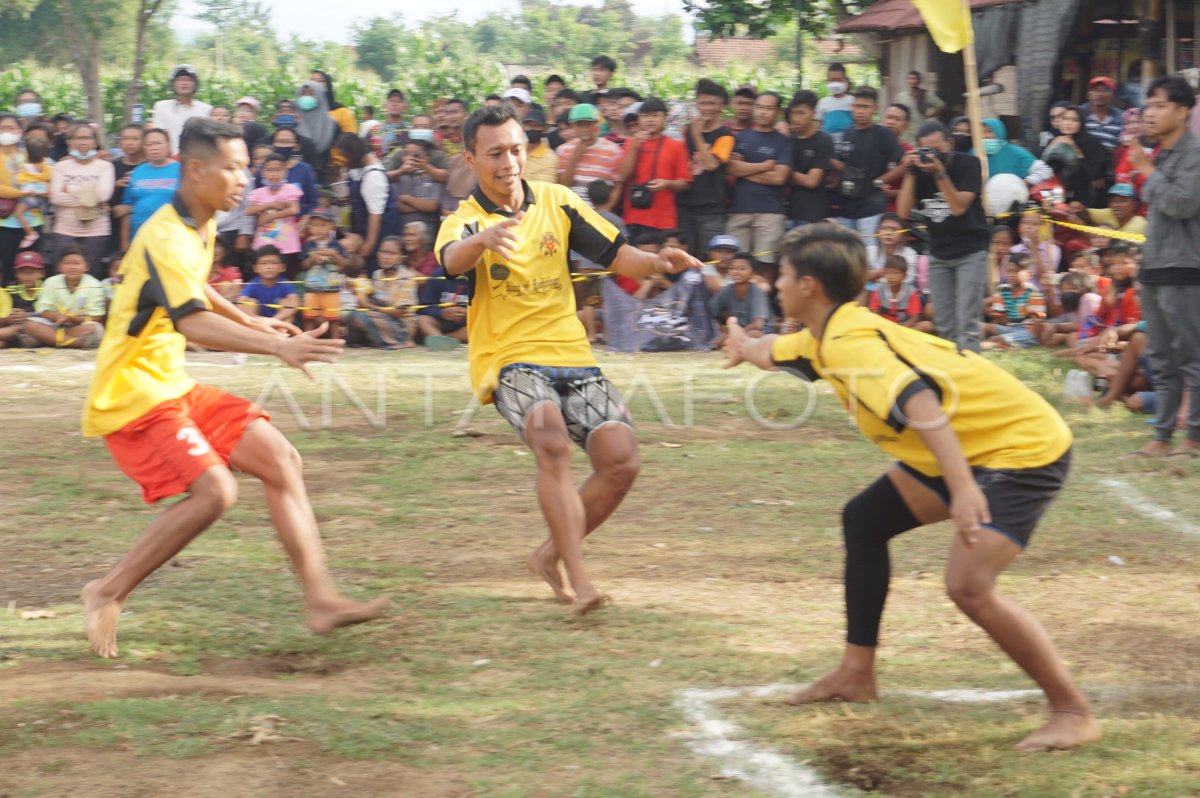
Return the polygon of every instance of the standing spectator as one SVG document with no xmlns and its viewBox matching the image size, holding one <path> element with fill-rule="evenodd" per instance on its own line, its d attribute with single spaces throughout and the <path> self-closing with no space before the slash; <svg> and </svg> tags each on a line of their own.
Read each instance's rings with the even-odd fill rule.
<svg viewBox="0 0 1200 798">
<path fill-rule="evenodd" d="M 41 98 L 33 89 L 20 89 L 14 99 L 14 108 L 22 129 L 27 129 L 32 125 L 44 122 L 44 111 Z"/>
<path fill-rule="evenodd" d="M 209 114 L 209 118 L 220 123 L 227 124 L 231 122 L 231 115 L 228 109 L 224 107 L 217 106 L 212 109 Z"/>
<path fill-rule="evenodd" d="M 1129 143 L 1129 160 L 1132 167 L 1145 176 L 1143 197 L 1150 210 L 1140 272 L 1142 311 L 1148 334 L 1147 353 L 1157 392 L 1154 440 L 1138 451 L 1141 456 L 1169 455 L 1192 459 L 1200 455 L 1200 312 L 1200 205 L 1200 142 L 1187 125 L 1197 99 L 1186 79 L 1175 75 L 1155 79 L 1148 89 L 1144 120 L 1147 133 L 1156 139 L 1161 150 L 1153 162 L 1137 139 Z M 1169 449 L 1185 389 L 1189 396 L 1186 440 L 1173 450 Z"/>
<path fill-rule="evenodd" d="M 899 180 L 904 171 L 901 165 L 904 153 L 900 143 L 891 132 L 873 122 L 877 106 L 877 92 L 868 86 L 856 90 L 853 100 L 853 127 L 842 132 L 835 140 L 835 159 L 832 167 L 839 173 L 835 185 L 834 195 L 839 205 L 837 221 L 864 236 L 872 236 L 887 205 L 882 189 L 885 183 Z"/>
<path fill-rule="evenodd" d="M 990 177 L 1002 174 L 1011 174 L 1021 178 L 1029 185 L 1033 186 L 1051 178 L 1054 172 L 1043 161 L 1036 159 L 1026 148 L 1007 142 L 1007 131 L 1003 122 L 996 118 L 990 118 L 983 121 L 983 144 L 988 163 L 988 172 Z M 1059 112 L 1056 122 L 1061 121 L 1065 108 Z"/>
<path fill-rule="evenodd" d="M 6 286 L 15 279 L 14 263 L 25 233 L 19 217 L 15 213 L 16 204 L 33 193 L 19 187 L 18 178 L 26 163 L 26 157 L 21 147 L 22 131 L 17 116 L 9 113 L 0 113 L 0 206 L 7 206 L 8 213 L 0 218 L 0 265 L 3 269 L 2 281 Z"/>
<path fill-rule="evenodd" d="M 233 123 L 241 126 L 243 133 L 243 140 L 246 144 L 248 150 L 252 150 L 253 146 L 265 139 L 267 135 L 267 129 L 256 120 L 261 107 L 260 101 L 251 96 L 244 96 L 235 102 L 233 118 Z"/>
<path fill-rule="evenodd" d="M 284 158 L 287 175 L 285 180 L 300 189 L 302 196 L 300 200 L 300 216 L 307 216 L 319 205 L 320 191 L 317 176 L 313 168 L 302 159 L 300 138 L 295 129 L 289 128 L 277 129 L 271 139 L 272 152 Z M 255 181 L 255 187 L 262 187 L 263 183 L 260 175 Z"/>
<path fill-rule="evenodd" d="M 462 129 L 467 113 L 467 105 L 463 100 L 455 98 L 450 100 L 443 106 L 441 123 L 438 130 L 441 146 L 448 159 L 452 159 L 463 152 L 462 135 Z"/>
<path fill-rule="evenodd" d="M 896 94 L 895 103 L 904 105 L 916 115 L 919 123 L 936 117 L 946 104 L 937 94 L 922 87 L 922 74 L 915 70 L 908 73 L 906 80 L 906 90 Z"/>
<path fill-rule="evenodd" d="M 588 186 L 596 180 L 603 180 L 613 188 L 609 201 L 602 209 L 610 211 L 616 206 L 621 196 L 624 183 L 621 175 L 622 149 L 599 135 L 597 110 L 594 105 L 583 103 L 570 108 L 568 119 L 574 138 L 562 146 L 557 153 L 559 161 L 559 183 L 569 187 L 588 203 Z"/>
<path fill-rule="evenodd" d="M 410 139 L 400 152 L 404 159 L 393 189 L 396 196 L 397 207 L 401 215 L 400 225 L 416 222 L 425 223 L 431 238 L 440 223 L 444 185 L 434 180 L 428 169 L 432 145 L 430 141 Z"/>
<path fill-rule="evenodd" d="M 702 79 L 697 83 L 695 104 L 696 118 L 685 127 L 685 142 L 690 158 L 691 186 L 677 196 L 679 227 L 689 252 L 700 253 L 710 239 L 724 232 L 726 220 L 726 165 L 732 154 L 735 141 L 732 132 L 720 121 L 728 100 L 728 94 L 722 86 L 708 79 Z"/>
<path fill-rule="evenodd" d="M 433 118 L 425 114 L 419 114 L 412 117 L 409 133 L 409 142 L 418 142 L 425 145 L 422 167 L 434 181 L 444 184 L 448 178 L 448 161 L 445 154 L 436 144 L 436 133 L 433 127 Z M 401 175 L 396 172 L 402 168 L 406 160 L 405 150 L 403 148 L 394 152 L 384 165 L 390 180 L 395 180 Z"/>
<path fill-rule="evenodd" d="M 543 104 L 546 109 L 555 110 L 555 102 L 559 93 L 567 87 L 564 80 L 559 74 L 552 74 L 545 79 L 543 86 Z"/>
<path fill-rule="evenodd" d="M 112 210 L 110 223 L 112 231 L 110 247 L 113 252 L 121 249 L 121 218 L 124 202 L 124 191 L 128 187 L 132 171 L 145 160 L 143 143 L 145 131 L 142 125 L 130 124 L 124 126 L 119 130 L 117 139 L 118 149 L 112 162 L 114 170 L 114 189 L 110 202 Z"/>
<path fill-rule="evenodd" d="M 198 72 L 190 65 L 178 65 L 171 72 L 171 87 L 174 95 L 174 99 L 157 101 L 152 108 L 151 127 L 166 130 L 169 137 L 170 154 L 178 153 L 179 139 L 184 125 L 188 119 L 199 117 L 208 117 L 213 106 L 195 99 L 195 94 L 199 87 Z"/>
<path fill-rule="evenodd" d="M 894 135 L 899 142 L 902 150 L 906 153 L 913 149 L 912 143 L 914 131 L 910 131 L 911 112 L 908 106 L 901 104 L 892 104 L 885 108 L 881 118 L 881 125 Z M 887 212 L 894 212 L 896 199 L 898 194 L 901 175 L 897 173 L 892 180 L 884 182 L 882 190 L 887 202 Z M 888 171 L 892 171 L 897 164 L 890 162 Z"/>
<path fill-rule="evenodd" d="M 1157 148 L 1145 135 L 1141 108 L 1131 108 L 1122 113 L 1122 124 L 1121 143 L 1113 153 L 1114 171 L 1114 183 L 1118 184 L 1127 183 L 1132 185 L 1140 196 L 1145 177 L 1130 166 L 1128 158 L 1128 144 L 1137 138 L 1145 149 L 1149 150 L 1153 159 L 1157 153 Z"/>
<path fill-rule="evenodd" d="M 1052 140 L 1042 155 L 1042 159 L 1062 181 L 1069 201 L 1081 202 L 1087 207 L 1096 207 L 1101 203 L 1109 170 L 1111 166 L 1111 154 L 1102 142 L 1085 128 L 1079 109 L 1066 108 L 1059 122 L 1060 136 Z"/>
<path fill-rule="evenodd" d="M 767 263 L 775 263 L 775 249 L 784 231 L 787 211 L 785 186 L 789 183 L 794 156 L 794 140 L 775 129 L 781 113 L 781 96 L 768 90 L 757 95 L 754 106 L 754 128 L 737 133 L 728 171 L 736 180 L 726 233 L 737 238 L 741 249 L 749 252 L 756 258 Z"/>
<path fill-rule="evenodd" d="M 382 154 L 385 156 L 402 147 L 407 140 L 408 125 L 404 117 L 407 110 L 407 106 L 405 93 L 397 88 L 393 88 L 387 94 L 385 106 L 385 116 L 382 126 Z"/>
<path fill-rule="evenodd" d="M 322 85 L 313 81 L 306 81 L 298 87 L 295 104 L 299 112 L 297 131 L 302 138 L 308 140 L 312 146 L 312 157 L 307 159 L 315 172 L 320 183 L 326 183 L 326 170 L 335 138 L 340 132 L 338 126 L 331 117 L 325 90 Z"/>
<path fill-rule="evenodd" d="M 687 188 L 692 179 L 686 147 L 676 139 L 664 136 L 667 108 L 661 99 L 651 97 L 642 103 L 638 113 L 638 133 L 626 142 L 624 158 L 621 164 L 621 178 L 628 186 L 625 199 L 624 221 L 632 236 L 646 231 L 676 229 L 678 223 L 676 194 Z"/>
<path fill-rule="evenodd" d="M 365 143 L 357 135 L 342 133 L 334 144 L 347 163 L 352 224 L 351 232 L 363 238 L 356 251 L 348 254 L 356 254 L 368 261 L 372 271 L 375 267 L 374 253 L 379 241 L 386 237 L 401 234 L 400 214 L 394 189 L 377 157 L 369 151 Z"/>
<path fill-rule="evenodd" d="M 990 234 L 980 197 L 982 190 L 982 171 L 979 159 L 972 155 L 953 152 L 947 130 L 940 122 L 928 122 L 918 132 L 918 150 L 904 157 L 906 171 L 898 201 L 898 213 L 910 219 L 916 209 L 926 218 L 930 248 L 929 282 L 934 306 L 935 322 L 940 336 L 957 344 L 962 349 L 979 352 L 981 305 L 986 293 L 988 253 Z M 921 153 L 924 148 L 935 150 L 933 154 Z"/>
<path fill-rule="evenodd" d="M 544 112 L 539 108 L 530 108 L 523 119 L 523 124 L 528 142 L 526 164 L 524 175 L 527 180 L 538 180 L 557 184 L 559 170 L 558 157 L 546 139 L 547 126 Z"/>
<path fill-rule="evenodd" d="M 788 109 L 788 124 L 795 137 L 793 145 L 793 169 L 791 177 L 792 187 L 790 202 L 790 215 L 794 226 L 818 222 L 828 217 L 830 213 L 829 196 L 824 186 L 824 179 L 830 169 L 834 151 L 833 138 L 821 128 L 814 115 L 818 101 L 815 93 L 803 89 L 794 95 Z"/>
<path fill-rule="evenodd" d="M 1044 150 L 1050 143 L 1054 139 L 1061 135 L 1059 124 L 1066 109 L 1073 105 L 1068 101 L 1058 101 L 1053 104 L 1048 111 L 1046 124 L 1039 135 L 1038 144 L 1038 151 Z"/>
<path fill-rule="evenodd" d="M 24 195 L 13 207 L 11 215 L 19 220 L 25 235 L 18 244 L 21 250 L 32 248 L 39 239 L 41 230 L 45 223 L 48 206 L 48 197 L 52 181 L 52 170 L 50 165 L 45 142 L 34 140 L 25 145 L 25 162 L 20 167 L 16 176 L 16 186 Z"/>
<path fill-rule="evenodd" d="M 122 224 L 120 249 L 125 252 L 142 225 L 161 207 L 171 202 L 178 187 L 180 178 L 180 163 L 171 159 L 169 134 L 160 128 L 145 131 L 143 146 L 147 160 L 133 169 L 129 176 L 129 182 L 122 195 L 123 206 L 120 212 Z"/>
<path fill-rule="evenodd" d="M 268 156 L 261 169 L 262 186 L 250 192 L 246 214 L 255 218 L 254 250 L 268 246 L 274 246 L 283 257 L 290 278 L 299 270 L 301 247 L 299 222 L 302 191 L 286 179 L 287 173 L 286 161 L 280 154 L 273 153 Z"/>
<path fill-rule="evenodd" d="M 606 55 L 599 55 L 592 59 L 590 66 L 590 76 L 595 87 L 593 91 L 580 95 L 580 103 L 596 104 L 599 94 L 607 89 L 617 67 L 615 60 Z"/>
<path fill-rule="evenodd" d="M 1104 76 L 1092 77 L 1088 84 L 1088 101 L 1080 107 L 1087 130 L 1094 136 L 1111 152 L 1118 145 L 1122 129 L 1121 114 L 1112 105 L 1116 85 L 1114 79 Z"/>
<path fill-rule="evenodd" d="M 106 276 L 102 260 L 106 254 L 111 235 L 111 220 L 108 205 L 113 193 L 115 181 L 113 164 L 99 157 L 95 131 L 88 124 L 77 124 L 69 130 L 70 157 L 59 162 L 53 167 L 49 199 L 55 210 L 52 259 L 56 262 L 67 246 L 76 245 L 83 252 L 90 272 L 98 280 Z"/>
<path fill-rule="evenodd" d="M 742 85 L 735 92 L 731 102 L 731 106 L 733 113 L 733 118 L 729 124 L 730 129 L 734 134 L 753 128 L 754 122 L 754 104 L 758 93 L 752 86 Z"/>
<path fill-rule="evenodd" d="M 833 62 L 827 69 L 827 79 L 826 88 L 829 94 L 820 100 L 816 109 L 816 118 L 821 124 L 823 131 L 831 135 L 848 130 L 854 125 L 852 110 L 855 98 L 849 93 L 850 85 L 844 65 Z"/>
<path fill-rule="evenodd" d="M 318 84 L 324 89 L 325 97 L 329 111 L 329 115 L 341 132 L 356 133 L 359 128 L 353 112 L 348 108 L 336 100 L 332 78 L 326 72 L 319 70 L 313 70 L 310 76 L 310 81 Z"/>
<path fill-rule="evenodd" d="M 524 88 L 518 87 L 508 89 L 501 98 L 511 105 L 516 113 L 519 121 L 523 121 L 532 106 L 532 97 L 531 92 Z"/>
</svg>

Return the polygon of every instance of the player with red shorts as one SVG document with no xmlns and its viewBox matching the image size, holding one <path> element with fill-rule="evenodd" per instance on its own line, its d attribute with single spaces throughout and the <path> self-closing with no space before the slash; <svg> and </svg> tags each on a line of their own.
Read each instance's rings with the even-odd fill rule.
<svg viewBox="0 0 1200 798">
<path fill-rule="evenodd" d="M 212 524 L 237 500 L 235 469 L 262 480 L 273 523 L 303 587 L 310 630 L 320 633 L 380 616 L 387 601 L 353 602 L 338 593 L 326 568 L 315 517 L 306 492 L 299 455 L 259 406 L 193 381 L 184 370 L 187 341 L 226 351 L 272 355 L 307 374 L 307 362 L 333 362 L 345 342 L 320 338 L 326 326 L 303 334 L 290 324 L 242 313 L 207 283 L 216 237 L 214 215 L 237 206 L 245 189 L 247 154 L 239 127 L 199 118 L 188 121 L 181 138 L 182 183 L 172 203 L 159 210 L 140 230 L 125 257 L 83 415 L 84 434 L 103 437 L 119 468 L 140 485 L 146 503 L 188 493 L 154 520 L 115 569 L 84 587 L 85 629 L 94 652 L 103 658 L 117 655 L 116 626 L 124 603 L 134 588 Z"/>
</svg>

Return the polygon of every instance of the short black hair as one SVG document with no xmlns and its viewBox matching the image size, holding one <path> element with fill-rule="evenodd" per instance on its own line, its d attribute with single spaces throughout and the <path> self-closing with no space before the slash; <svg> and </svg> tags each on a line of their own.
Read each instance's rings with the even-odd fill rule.
<svg viewBox="0 0 1200 798">
<path fill-rule="evenodd" d="M 667 113 L 667 107 L 664 101 L 656 97 L 651 97 L 642 102 L 638 110 L 638 114 L 659 113 Z"/>
<path fill-rule="evenodd" d="M 368 104 L 362 106 L 361 109 L 364 114 L 368 114 L 374 117 L 375 110 L 374 106 Z"/>
<path fill-rule="evenodd" d="M 459 98 L 451 98 L 446 102 L 444 107 L 451 105 L 458 105 L 463 108 L 464 111 L 468 110 L 469 106 L 468 106 L 467 102 Z"/>
<path fill-rule="evenodd" d="M 88 263 L 88 259 L 83 247 L 76 244 L 70 244 L 63 247 L 57 255 L 56 263 L 61 263 L 67 256 L 78 256 Z"/>
<path fill-rule="evenodd" d="M 386 94 L 386 99 L 390 99 L 395 96 L 401 100 L 406 102 L 406 96 L 403 90 L 397 88 L 393 88 Z"/>
<path fill-rule="evenodd" d="M 369 150 L 367 144 L 356 133 L 343 132 L 335 139 L 334 149 L 340 153 L 346 161 L 349 168 L 353 169 L 362 167 L 364 159 Z"/>
<path fill-rule="evenodd" d="M 723 103 L 727 103 L 729 98 L 728 92 L 725 87 L 713 80 L 706 78 L 701 78 L 697 83 L 695 89 L 695 93 L 697 97 L 703 96 L 718 97 Z"/>
<path fill-rule="evenodd" d="M 144 130 L 143 139 L 153 134 L 161 135 L 170 143 L 170 136 L 169 132 L 161 128 L 149 128 Z"/>
<path fill-rule="evenodd" d="M 862 86 L 854 91 L 853 96 L 856 99 L 865 99 L 877 104 L 878 102 L 878 93 L 876 89 L 868 86 Z"/>
<path fill-rule="evenodd" d="M 865 285 L 868 264 L 866 249 L 857 233 L 837 224 L 820 223 L 803 226 L 787 233 L 779 244 L 780 262 L 790 264 L 798 276 L 810 276 L 818 281 L 831 301 L 842 303 L 853 301 L 862 291 Z"/>
<path fill-rule="evenodd" d="M 774 97 L 776 100 L 776 108 L 783 108 L 782 97 L 778 92 L 772 91 L 765 91 L 760 93 L 759 93 L 755 99 L 757 100 L 764 97 Z"/>
<path fill-rule="evenodd" d="M 922 124 L 917 132 L 916 139 L 918 141 L 925 137 L 937 133 L 941 133 L 948 140 L 951 136 L 951 130 L 943 123 L 936 120 L 931 120 Z"/>
<path fill-rule="evenodd" d="M 886 270 L 891 269 L 901 271 L 907 273 L 908 268 L 908 264 L 905 258 L 901 255 L 896 254 L 886 258 L 883 268 Z"/>
<path fill-rule="evenodd" d="M 254 250 L 251 254 L 251 263 L 257 263 L 262 257 L 273 256 L 279 258 L 282 262 L 283 255 L 279 248 L 273 245 L 268 244 Z"/>
<path fill-rule="evenodd" d="M 407 146 L 411 144 L 420 146 L 425 151 L 426 155 L 430 155 L 434 148 L 434 142 L 427 140 L 409 138 L 403 146 Z"/>
<path fill-rule="evenodd" d="M 633 237 L 632 244 L 634 247 L 650 244 L 661 246 L 664 238 L 661 231 L 653 230 L 647 230 Z"/>
<path fill-rule="evenodd" d="M 493 100 L 499 101 L 503 102 L 504 98 L 500 95 L 496 93 L 491 93 L 484 98 L 485 102 Z"/>
<path fill-rule="evenodd" d="M 569 88 L 561 89 L 556 96 L 555 100 L 568 99 L 573 100 L 578 103 L 579 99 L 578 93 Z"/>
<path fill-rule="evenodd" d="M 49 147 L 48 143 L 40 140 L 35 139 L 24 143 L 24 146 L 27 160 L 33 164 L 43 163 L 48 153 Z"/>
<path fill-rule="evenodd" d="M 1145 94 L 1148 101 L 1156 92 L 1162 91 L 1167 101 L 1174 104 L 1191 109 L 1195 107 L 1196 103 L 1195 93 L 1186 79 L 1178 75 L 1170 75 L 1157 78 L 1151 82 Z"/>
<path fill-rule="evenodd" d="M 827 67 L 827 74 L 831 72 L 839 72 L 845 75 L 847 71 L 844 64 L 837 62 L 832 62 Z"/>
<path fill-rule="evenodd" d="M 1031 268 L 1029 264 L 1032 260 L 1032 255 L 1025 252 L 1011 253 L 1008 260 L 1009 265 L 1014 266 L 1022 270 Z"/>
<path fill-rule="evenodd" d="M 480 127 L 498 127 L 510 121 L 520 121 L 514 109 L 509 104 L 503 104 L 499 106 L 485 106 L 477 110 L 468 117 L 463 128 L 463 143 L 466 150 L 474 153 L 477 134 Z"/>
<path fill-rule="evenodd" d="M 134 123 L 129 123 L 121 126 L 118 130 L 118 135 L 128 129 L 135 129 L 144 134 L 145 130 L 145 126 L 140 124 Z"/>
<path fill-rule="evenodd" d="M 278 153 L 273 152 L 264 159 L 262 166 L 265 167 L 266 164 L 276 162 L 286 165 L 288 159 Z"/>
<path fill-rule="evenodd" d="M 643 101 L 643 97 L 637 91 L 630 88 L 624 87 L 610 90 L 610 97 L 616 99 L 629 98 L 637 102 Z"/>
<path fill-rule="evenodd" d="M 596 179 L 589 183 L 586 189 L 589 200 L 594 207 L 602 206 L 609 201 L 613 187 L 608 181 L 601 179 Z"/>
<path fill-rule="evenodd" d="M 222 140 L 241 140 L 243 135 L 241 127 L 228 123 L 222 123 L 206 117 L 194 117 L 187 120 L 183 127 L 179 140 L 180 161 L 209 156 L 216 152 Z"/>
<path fill-rule="evenodd" d="M 752 100 L 757 98 L 757 92 L 752 86 L 741 86 L 734 92 L 734 96 L 747 98 Z"/>
<path fill-rule="evenodd" d="M 73 119 L 69 114 L 65 113 L 60 113 L 54 115 L 51 119 L 52 123 L 56 124 L 59 122 L 64 122 L 69 123 L 73 121 Z"/>
<path fill-rule="evenodd" d="M 904 226 L 904 221 L 899 215 L 894 212 L 886 212 L 881 217 L 877 225 L 881 225 L 886 222 L 892 222 L 898 224 L 902 229 Z"/>
<path fill-rule="evenodd" d="M 592 59 L 590 66 L 593 68 L 600 68 L 616 73 L 617 65 L 614 59 L 606 55 L 598 55 Z"/>
<path fill-rule="evenodd" d="M 565 85 L 565 81 L 560 75 L 556 74 L 551 74 L 544 80 L 543 85 L 546 86 L 550 85 L 552 83 L 557 83 Z"/>
<path fill-rule="evenodd" d="M 513 77 L 510 81 L 510 86 L 516 86 L 520 85 L 525 87 L 528 90 L 532 92 L 532 81 L 528 76 L 521 74 Z"/>
<path fill-rule="evenodd" d="M 886 107 L 889 108 L 897 108 L 902 112 L 906 121 L 911 121 L 911 109 L 906 105 L 902 103 L 893 103 Z"/>
<path fill-rule="evenodd" d="M 749 263 L 752 269 L 754 268 L 756 261 L 752 253 L 748 251 L 740 251 L 737 252 L 727 260 L 730 262 L 737 260 L 743 260 Z"/>
<path fill-rule="evenodd" d="M 918 81 L 922 80 L 923 76 L 921 72 L 917 70 L 912 70 L 906 74 L 908 78 L 913 76 L 917 77 Z"/>
<path fill-rule="evenodd" d="M 806 106 L 815 110 L 819 101 L 815 93 L 809 90 L 799 90 L 793 96 L 788 107 L 789 112 L 793 108 L 800 106 Z"/>
</svg>

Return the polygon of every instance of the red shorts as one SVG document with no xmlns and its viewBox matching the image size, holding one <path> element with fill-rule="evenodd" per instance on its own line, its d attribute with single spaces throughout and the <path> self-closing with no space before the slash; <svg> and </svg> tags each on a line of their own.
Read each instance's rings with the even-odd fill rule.
<svg viewBox="0 0 1200 798">
<path fill-rule="evenodd" d="M 118 467 L 142 488 L 144 502 L 151 503 L 186 492 L 194 481 L 212 466 L 228 466 L 230 455 L 251 423 L 259 418 L 270 419 L 266 411 L 249 401 L 225 393 L 213 387 L 198 385 L 183 397 L 161 403 L 145 415 L 104 439 Z"/>
</svg>

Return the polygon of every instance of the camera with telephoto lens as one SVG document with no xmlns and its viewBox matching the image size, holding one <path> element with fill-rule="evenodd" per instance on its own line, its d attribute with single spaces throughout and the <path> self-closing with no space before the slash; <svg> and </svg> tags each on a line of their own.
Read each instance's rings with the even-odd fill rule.
<svg viewBox="0 0 1200 798">
<path fill-rule="evenodd" d="M 939 153 L 931 147 L 922 147 L 918 149 L 919 161 L 923 164 L 927 164 L 932 163 L 934 159 L 939 157 Z"/>
</svg>

